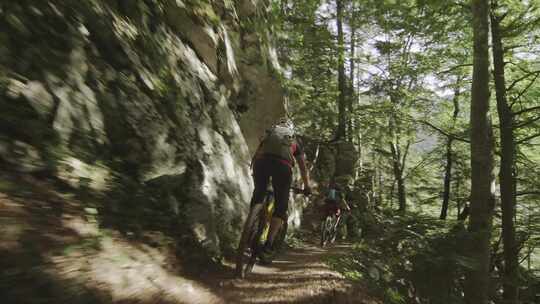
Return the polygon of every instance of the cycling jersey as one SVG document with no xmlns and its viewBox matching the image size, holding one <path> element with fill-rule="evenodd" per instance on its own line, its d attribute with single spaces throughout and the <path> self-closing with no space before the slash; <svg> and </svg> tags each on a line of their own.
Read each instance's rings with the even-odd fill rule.
<svg viewBox="0 0 540 304">
<path fill-rule="evenodd" d="M 266 153 L 259 151 L 258 152 L 255 157 L 255 159 L 259 159 L 264 157 L 269 158 L 273 158 L 277 159 L 282 163 L 290 167 L 294 167 L 294 159 L 288 159 L 280 156 L 276 154 Z M 299 156 L 303 153 L 303 151 L 301 147 L 298 143 L 294 142 L 293 142 L 290 147 L 291 155 L 295 158 Z"/>
</svg>

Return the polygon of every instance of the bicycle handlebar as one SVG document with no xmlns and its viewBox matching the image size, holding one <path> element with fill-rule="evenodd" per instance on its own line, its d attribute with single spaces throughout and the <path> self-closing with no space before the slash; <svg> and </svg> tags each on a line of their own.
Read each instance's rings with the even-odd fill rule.
<svg viewBox="0 0 540 304">
<path fill-rule="evenodd" d="M 290 187 L 290 191 L 294 192 L 294 194 L 304 194 L 305 196 L 309 196 L 313 194 L 313 193 L 306 194 L 305 190 L 297 187 Z M 272 194 L 274 193 L 273 190 L 267 190 L 267 193 Z"/>
<path fill-rule="evenodd" d="M 296 194 L 305 194 L 303 195 L 307 196 L 311 195 L 311 193 L 307 194 L 305 190 L 297 187 L 291 187 L 290 190 L 291 190 Z"/>
</svg>

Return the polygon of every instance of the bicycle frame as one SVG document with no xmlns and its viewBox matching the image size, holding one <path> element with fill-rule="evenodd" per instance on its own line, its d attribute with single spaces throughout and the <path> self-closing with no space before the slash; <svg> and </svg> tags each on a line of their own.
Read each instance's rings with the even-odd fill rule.
<svg viewBox="0 0 540 304">
<path fill-rule="evenodd" d="M 273 192 L 269 191 L 262 204 L 256 204 L 250 208 L 249 214 L 244 225 L 240 243 L 237 252 L 236 271 L 238 276 L 243 277 L 251 272 L 257 258 L 257 252 L 261 244 L 265 242 L 269 234 L 270 224 L 273 214 L 275 206 L 275 200 L 273 194 Z M 280 229 L 281 236 L 274 240 L 274 244 L 277 239 L 285 239 L 283 234 L 287 229 L 287 225 L 286 221 Z M 248 261 L 245 265 L 243 261 L 246 249 L 250 249 Z M 292 190 L 296 192 L 303 190 L 297 188 L 291 187 Z"/>
<path fill-rule="evenodd" d="M 274 209 L 274 202 L 273 195 L 269 196 L 272 193 L 268 191 L 262 204 L 257 204 L 251 207 L 248 217 L 244 226 L 240 242 L 237 253 L 236 271 L 238 276 L 243 277 L 251 272 L 257 258 L 257 252 L 259 247 L 262 242 L 266 241 L 269 233 L 270 223 Z M 250 250 L 248 257 L 248 261 L 245 265 L 243 261 L 246 249 Z"/>
<path fill-rule="evenodd" d="M 340 222 L 342 216 L 342 212 L 336 213 L 328 213 L 323 219 L 321 223 L 321 247 L 324 247 L 328 242 L 333 243 L 337 235 L 337 228 Z"/>
<path fill-rule="evenodd" d="M 267 205 L 265 209 L 266 213 L 264 217 L 266 223 L 259 239 L 259 243 L 263 243 L 267 240 L 270 228 L 270 224 L 273 214 L 275 206 L 275 202 L 273 194 L 273 192 L 268 191 L 266 195 L 267 195 L 267 198 L 265 198 L 266 204 Z"/>
<path fill-rule="evenodd" d="M 270 227 L 271 220 L 275 209 L 275 197 L 273 191 L 267 190 L 264 201 L 265 208 L 262 209 L 265 211 L 264 218 L 264 224 L 263 229 L 258 239 L 259 244 L 263 244 L 268 238 Z M 287 230 L 287 222 L 285 222 L 282 227 L 278 235 L 282 233 Z M 298 192 L 302 190 L 294 187 L 290 187 L 293 192 Z M 275 243 L 278 240 L 274 240 Z"/>
</svg>

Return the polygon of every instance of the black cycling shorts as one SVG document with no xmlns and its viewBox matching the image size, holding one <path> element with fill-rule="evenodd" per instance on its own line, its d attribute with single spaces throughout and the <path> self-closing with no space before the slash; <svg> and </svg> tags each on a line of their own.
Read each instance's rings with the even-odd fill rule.
<svg viewBox="0 0 540 304">
<path fill-rule="evenodd" d="M 286 221 L 287 221 L 287 216 L 289 193 L 292 180 L 292 171 L 291 167 L 278 158 L 272 157 L 266 157 L 264 156 L 255 160 L 253 174 L 255 187 L 253 193 L 251 204 L 252 205 L 265 202 L 264 200 L 270 178 L 272 178 L 272 187 L 274 192 L 275 202 L 274 217 L 278 217 Z"/>
</svg>

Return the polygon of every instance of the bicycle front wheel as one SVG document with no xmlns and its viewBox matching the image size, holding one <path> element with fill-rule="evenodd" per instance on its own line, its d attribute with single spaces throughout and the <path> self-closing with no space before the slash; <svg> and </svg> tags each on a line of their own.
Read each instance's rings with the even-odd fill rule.
<svg viewBox="0 0 540 304">
<path fill-rule="evenodd" d="M 330 216 L 326 216 L 324 220 L 321 223 L 321 247 L 324 247 L 327 243 L 329 239 L 331 234 L 332 224 L 332 217 Z"/>
<path fill-rule="evenodd" d="M 263 239 L 263 235 L 268 229 L 270 224 L 266 218 L 265 209 L 262 209 L 259 214 L 255 226 L 254 233 L 250 241 L 250 256 L 244 270 L 245 276 L 251 273 L 255 264 L 257 260 L 257 256 L 262 245 Z"/>
<path fill-rule="evenodd" d="M 241 278 L 244 278 L 247 273 L 251 272 L 256 256 L 256 243 L 258 243 L 258 237 L 260 228 L 261 218 L 264 214 L 263 209 L 263 204 L 256 204 L 251 209 L 244 226 L 240 242 L 237 251 L 236 271 L 236 275 Z M 245 263 L 245 255 L 249 248 L 248 261 L 249 262 Z"/>
</svg>

